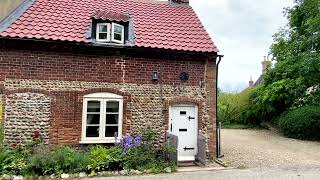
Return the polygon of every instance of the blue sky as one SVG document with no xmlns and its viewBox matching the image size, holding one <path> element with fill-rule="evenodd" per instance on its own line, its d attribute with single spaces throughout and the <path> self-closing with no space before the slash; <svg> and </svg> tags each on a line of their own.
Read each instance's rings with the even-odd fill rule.
<svg viewBox="0 0 320 180">
<path fill-rule="evenodd" d="M 212 38 L 220 50 L 220 54 L 225 55 L 221 63 L 219 71 L 219 87 L 226 91 L 233 92 L 239 91 L 247 86 L 251 75 L 254 81 L 260 76 L 262 70 L 261 63 L 263 56 L 267 56 L 273 40 L 273 34 L 277 32 L 279 28 L 287 24 L 287 20 L 283 15 L 284 8 L 293 5 L 293 0 L 270 0 L 266 1 L 258 0 L 190 0 L 190 4 L 196 12 Z"/>
</svg>

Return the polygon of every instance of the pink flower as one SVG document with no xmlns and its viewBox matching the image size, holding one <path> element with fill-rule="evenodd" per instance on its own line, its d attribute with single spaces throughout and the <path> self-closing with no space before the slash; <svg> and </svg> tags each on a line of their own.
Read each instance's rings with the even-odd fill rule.
<svg viewBox="0 0 320 180">
<path fill-rule="evenodd" d="M 15 148 L 17 145 L 18 144 L 12 144 L 11 147 Z"/>
<path fill-rule="evenodd" d="M 35 139 L 36 138 L 40 137 L 40 132 L 38 131 L 37 130 L 34 134 Z"/>
</svg>

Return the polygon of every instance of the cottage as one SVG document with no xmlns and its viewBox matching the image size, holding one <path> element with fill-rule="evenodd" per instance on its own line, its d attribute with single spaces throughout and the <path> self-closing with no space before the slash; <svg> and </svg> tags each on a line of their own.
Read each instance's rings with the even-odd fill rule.
<svg viewBox="0 0 320 180">
<path fill-rule="evenodd" d="M 136 134 L 147 128 L 153 129 L 157 134 L 157 143 L 160 145 L 166 142 L 166 134 L 170 133 L 178 136 L 178 157 L 180 161 L 198 158 L 216 158 L 216 63 L 221 57 L 217 55 L 218 49 L 214 44 L 187 0 L 171 0 L 167 2 L 151 0 L 54 0 L 25 0 L 0 23 L 0 95 L 3 106 L 2 114 L 5 144 L 30 142 L 32 134 L 37 130 L 47 135 L 47 143 L 80 145 L 113 143 L 115 138 L 128 134 Z"/>
</svg>

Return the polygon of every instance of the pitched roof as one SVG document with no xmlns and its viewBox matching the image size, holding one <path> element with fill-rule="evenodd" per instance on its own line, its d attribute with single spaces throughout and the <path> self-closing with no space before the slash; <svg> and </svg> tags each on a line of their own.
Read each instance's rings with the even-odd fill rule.
<svg viewBox="0 0 320 180">
<path fill-rule="evenodd" d="M 6 37 L 29 38 L 35 39 L 56 40 L 89 43 L 86 38 L 86 34 L 90 28 L 92 18 L 95 14 L 98 18 L 111 18 L 105 16 L 116 15 L 115 18 L 126 18 L 123 15 L 129 14 L 133 20 L 134 46 L 188 51 L 205 52 L 218 52 L 217 48 L 204 28 L 196 14 L 190 6 L 186 5 L 177 5 L 161 2 L 142 0 L 50 0 L 36 0 L 25 12 L 6 29 L 2 32 L 0 32 L 0 36 Z M 97 12 L 105 12 L 97 16 Z"/>
</svg>

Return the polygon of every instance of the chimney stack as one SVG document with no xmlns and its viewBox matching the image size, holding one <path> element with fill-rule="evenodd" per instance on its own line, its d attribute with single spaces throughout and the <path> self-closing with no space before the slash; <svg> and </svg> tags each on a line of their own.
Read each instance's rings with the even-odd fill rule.
<svg viewBox="0 0 320 180">
<path fill-rule="evenodd" d="M 250 76 L 249 87 L 253 87 L 254 86 L 254 82 L 252 78 L 252 76 Z"/>
<path fill-rule="evenodd" d="M 272 63 L 267 56 L 264 56 L 264 60 L 262 62 L 262 74 L 265 74 L 271 66 L 272 64 Z"/>
<path fill-rule="evenodd" d="M 171 2 L 178 4 L 184 4 L 189 5 L 189 0 L 168 0 Z"/>
</svg>

